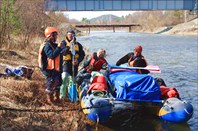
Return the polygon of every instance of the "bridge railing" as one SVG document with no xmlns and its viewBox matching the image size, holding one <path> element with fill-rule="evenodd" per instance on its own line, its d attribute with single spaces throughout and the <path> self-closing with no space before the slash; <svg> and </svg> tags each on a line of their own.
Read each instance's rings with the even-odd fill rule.
<svg viewBox="0 0 198 131">
<path fill-rule="evenodd" d="M 132 10 L 197 10 L 197 6 L 198 6 L 197 0 L 44 0 L 45 4 L 45 10 L 52 10 L 57 11 L 55 10 L 70 11 L 113 11 Z"/>
<path fill-rule="evenodd" d="M 90 33 L 90 29 L 93 28 L 113 28 L 113 32 L 115 32 L 115 28 L 118 27 L 128 27 L 129 28 L 129 32 L 133 31 L 132 30 L 132 27 L 137 26 L 142 26 L 139 24 L 121 24 L 117 25 L 119 24 L 104 25 L 100 25 L 92 24 L 94 25 L 89 24 L 85 25 L 87 24 L 81 24 L 83 25 L 78 24 L 80 25 L 76 25 L 76 28 L 87 28 L 88 29 L 88 33 Z"/>
</svg>

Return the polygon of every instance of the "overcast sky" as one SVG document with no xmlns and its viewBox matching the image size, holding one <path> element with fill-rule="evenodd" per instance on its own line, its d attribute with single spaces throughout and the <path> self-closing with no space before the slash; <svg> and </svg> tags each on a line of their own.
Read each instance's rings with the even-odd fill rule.
<svg viewBox="0 0 198 131">
<path fill-rule="evenodd" d="M 97 17 L 102 15 L 109 14 L 115 15 L 121 17 L 121 16 L 125 16 L 129 14 L 131 14 L 135 11 L 75 11 L 71 12 L 73 11 L 67 11 L 69 12 L 65 12 L 65 13 L 69 19 L 75 19 L 81 21 L 83 17 L 84 18 L 85 18 L 89 19 Z"/>
</svg>

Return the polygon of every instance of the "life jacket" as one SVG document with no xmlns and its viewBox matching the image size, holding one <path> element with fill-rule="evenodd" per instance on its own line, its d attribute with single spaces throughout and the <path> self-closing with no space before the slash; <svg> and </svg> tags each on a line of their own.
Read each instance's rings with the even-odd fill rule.
<svg viewBox="0 0 198 131">
<path fill-rule="evenodd" d="M 44 58 L 43 57 L 44 48 L 46 44 L 50 44 L 49 45 L 52 49 L 53 50 L 54 50 L 53 46 L 49 43 L 44 42 L 44 43 L 40 45 L 39 52 L 38 60 L 39 66 L 39 68 L 43 69 L 41 70 L 49 69 L 47 70 L 51 70 L 55 69 L 56 71 L 60 71 L 60 55 L 59 55 L 54 59 L 47 58 L 47 66 L 48 67 L 44 68 L 43 61 Z"/>
<path fill-rule="evenodd" d="M 135 57 L 130 63 L 130 67 L 132 65 L 134 67 L 146 67 L 147 66 L 147 62 L 146 61 L 142 55 Z M 147 70 L 143 69 L 137 69 L 136 71 L 140 73 L 141 74 L 146 74 L 151 73 Z"/>
<path fill-rule="evenodd" d="M 179 94 L 177 90 L 175 88 L 171 88 L 164 86 L 160 86 L 161 96 L 161 98 L 168 98 L 175 97 L 179 98 Z"/>
<path fill-rule="evenodd" d="M 74 58 L 77 59 L 79 58 L 79 46 L 77 42 L 74 43 L 75 54 Z M 71 61 L 72 60 L 72 56 L 71 49 L 70 47 L 70 52 L 67 54 L 63 56 L 63 60 L 66 61 Z M 71 44 L 66 38 L 65 43 L 66 41 L 66 46 L 72 47 L 71 46 Z"/>
<path fill-rule="evenodd" d="M 105 76 L 104 76 L 98 75 L 100 76 L 95 76 L 93 79 L 87 92 L 87 95 L 91 90 L 106 91 L 108 90 L 107 82 Z"/>
<path fill-rule="evenodd" d="M 94 54 L 93 54 L 88 66 L 86 68 L 87 72 L 97 71 L 101 71 L 99 70 L 101 69 L 103 64 L 107 62 L 104 58 L 97 58 L 97 56 L 95 52 Z"/>
</svg>

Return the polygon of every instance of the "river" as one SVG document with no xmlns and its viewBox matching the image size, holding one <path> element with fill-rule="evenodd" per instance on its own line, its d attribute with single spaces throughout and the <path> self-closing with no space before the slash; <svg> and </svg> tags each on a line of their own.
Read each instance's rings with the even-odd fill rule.
<svg viewBox="0 0 198 131">
<path fill-rule="evenodd" d="M 174 87 L 179 91 L 181 99 L 185 100 L 189 102 L 193 105 L 194 109 L 194 113 L 192 118 L 185 124 L 176 124 L 160 121 L 162 120 L 147 120 L 146 124 L 141 126 L 145 126 L 145 129 L 171 131 L 177 130 L 182 131 L 190 130 L 195 131 L 198 129 L 198 96 L 197 98 L 198 90 L 198 52 L 198 40 L 197 36 L 192 36 L 170 35 L 153 34 L 139 33 L 132 33 L 121 31 L 114 32 L 110 31 L 91 31 L 91 35 L 85 36 L 77 37 L 78 40 L 83 46 L 88 48 L 90 52 L 96 52 L 99 48 L 103 48 L 107 50 L 107 55 L 106 60 L 111 64 L 115 64 L 118 59 L 122 56 L 134 49 L 135 45 L 141 44 L 143 48 L 143 54 L 147 60 L 150 65 L 158 65 L 161 70 L 161 74 L 151 74 L 155 77 L 160 77 L 164 79 L 167 86 Z M 104 130 L 123 130 L 121 129 L 111 129 L 101 125 L 97 127 L 97 131 Z M 95 127 L 88 127 L 90 128 L 95 130 Z"/>
</svg>

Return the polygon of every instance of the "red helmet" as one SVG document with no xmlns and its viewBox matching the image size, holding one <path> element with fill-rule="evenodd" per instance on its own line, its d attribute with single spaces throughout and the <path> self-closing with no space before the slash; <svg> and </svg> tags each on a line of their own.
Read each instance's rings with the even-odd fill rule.
<svg viewBox="0 0 198 131">
<path fill-rule="evenodd" d="M 58 33 L 58 30 L 56 28 L 52 27 L 48 27 L 46 28 L 44 33 L 46 37 L 48 37 L 54 32 Z"/>
<path fill-rule="evenodd" d="M 138 45 L 137 45 L 134 50 L 138 53 L 141 53 L 142 51 L 142 46 Z"/>
</svg>

